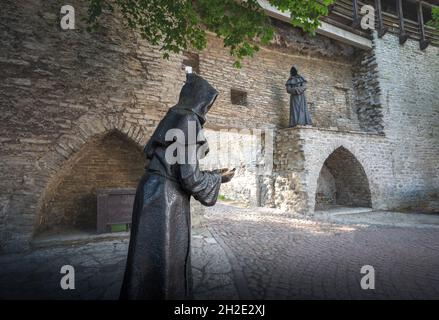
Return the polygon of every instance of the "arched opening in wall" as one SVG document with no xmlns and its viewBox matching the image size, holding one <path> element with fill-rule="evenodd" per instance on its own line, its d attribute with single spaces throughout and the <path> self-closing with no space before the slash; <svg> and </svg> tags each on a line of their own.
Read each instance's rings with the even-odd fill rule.
<svg viewBox="0 0 439 320">
<path fill-rule="evenodd" d="M 371 196 L 368 179 L 362 165 L 350 151 L 343 147 L 339 147 L 325 161 L 320 172 L 317 184 L 315 210 L 322 210 L 330 208 L 334 206 L 359 207 L 371 208 Z"/>
<path fill-rule="evenodd" d="M 48 233 L 61 233 L 81 231 L 96 233 L 97 227 L 97 193 L 101 190 L 126 190 L 135 188 L 144 171 L 145 161 L 141 148 L 135 143 L 118 131 L 114 130 L 101 136 L 91 138 L 87 143 L 66 162 L 48 188 L 43 199 L 35 234 Z"/>
</svg>

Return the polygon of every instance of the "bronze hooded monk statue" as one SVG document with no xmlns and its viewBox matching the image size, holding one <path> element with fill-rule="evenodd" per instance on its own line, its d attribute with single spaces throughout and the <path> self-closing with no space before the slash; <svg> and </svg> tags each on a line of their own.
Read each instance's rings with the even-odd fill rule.
<svg viewBox="0 0 439 320">
<path fill-rule="evenodd" d="M 205 206 L 212 206 L 216 203 L 221 183 L 231 181 L 235 171 L 226 169 L 210 171 L 201 171 L 197 161 L 208 153 L 207 143 L 202 133 L 203 126 L 206 121 L 206 115 L 219 93 L 205 80 L 196 74 L 187 74 L 186 81 L 181 91 L 178 103 L 169 110 L 156 129 L 145 148 L 145 153 L 149 163 L 137 189 L 133 210 L 131 235 L 125 272 L 120 299 L 190 299 L 192 284 L 190 252 L 191 229 L 190 202 L 191 195 Z"/>
<path fill-rule="evenodd" d="M 298 125 L 312 125 L 312 121 L 307 105 L 307 100 L 305 94 L 307 87 L 307 81 L 305 78 L 298 74 L 298 69 L 296 65 L 293 65 L 290 71 L 290 77 L 286 83 L 286 89 L 290 95 L 290 119 L 289 126 L 294 127 Z"/>
</svg>

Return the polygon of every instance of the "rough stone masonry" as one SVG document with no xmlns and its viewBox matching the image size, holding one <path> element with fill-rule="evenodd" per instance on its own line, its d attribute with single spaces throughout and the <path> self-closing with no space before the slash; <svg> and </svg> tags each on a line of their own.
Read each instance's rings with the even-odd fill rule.
<svg viewBox="0 0 439 320">
<path fill-rule="evenodd" d="M 0 11 L 0 145 L 0 245 L 2 251 L 19 251 L 27 248 L 34 235 L 43 230 L 78 223 L 71 209 L 87 203 L 93 215 L 91 202 L 98 187 L 135 187 L 135 177 L 144 165 L 130 166 L 141 158 L 140 151 L 160 119 L 175 102 L 184 79 L 183 64 L 190 64 L 219 90 L 220 95 L 208 119 L 210 132 L 225 129 L 271 129 L 275 132 L 274 171 L 270 176 L 254 177 L 250 164 L 244 164 L 235 185 L 222 190 L 223 195 L 257 205 L 275 207 L 311 215 L 316 205 L 319 177 L 323 165 L 331 169 L 331 154 L 352 165 L 346 166 L 361 178 L 360 190 L 369 190 L 371 207 L 382 209 L 403 208 L 430 211 L 438 211 L 439 175 L 439 48 L 432 46 L 420 52 L 417 41 L 409 40 L 401 47 L 396 36 L 388 35 L 375 41 L 371 52 L 362 51 L 322 36 L 310 37 L 284 23 L 273 20 L 277 31 L 275 40 L 237 70 L 219 38 L 210 36 L 207 50 L 171 56 L 169 60 L 162 59 L 162 53 L 122 26 L 117 14 L 107 16 L 101 31 L 89 34 L 82 19 L 87 13 L 85 0 L 68 1 L 76 10 L 76 29 L 64 31 L 59 26 L 61 1 L 53 0 L 45 1 L 5 0 Z M 288 128 L 288 97 L 284 86 L 292 63 L 297 64 L 309 83 L 307 94 L 314 123 L 314 128 Z M 341 191 L 343 180 L 349 173 L 334 169 L 319 180 Z M 332 203 L 364 205 L 364 199 L 357 198 L 358 192 L 345 193 L 349 199 L 338 196 L 336 189 Z M 72 180 L 71 172 L 81 172 L 87 179 L 80 182 Z M 75 190 L 75 199 L 65 200 L 67 190 Z M 113 147 L 110 151 L 101 146 L 109 138 Z M 110 171 L 118 174 L 110 178 Z"/>
</svg>

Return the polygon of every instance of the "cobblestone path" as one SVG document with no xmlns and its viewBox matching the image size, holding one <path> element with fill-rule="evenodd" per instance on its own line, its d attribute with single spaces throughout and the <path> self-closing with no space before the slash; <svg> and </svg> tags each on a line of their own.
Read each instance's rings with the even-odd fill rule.
<svg viewBox="0 0 439 320">
<path fill-rule="evenodd" d="M 232 265 L 239 270 L 240 283 L 247 284 L 248 298 L 265 299 L 408 299 L 433 298 L 439 299 L 439 228 L 394 227 L 348 224 L 337 224 L 313 220 L 297 219 L 270 209 L 239 209 L 231 206 L 219 205 L 208 210 L 209 226 L 213 233 L 222 238 L 226 247 L 238 262 Z M 360 284 L 361 279 L 365 274 L 360 273 L 363 265 L 372 265 L 375 271 L 375 290 L 362 290 Z"/>
<path fill-rule="evenodd" d="M 432 227 L 420 228 L 408 225 L 401 227 L 368 224 L 336 223 L 293 217 L 272 209 L 255 208 L 247 209 L 221 204 L 206 210 L 206 228 L 194 230 L 192 242 L 194 285 L 195 299 L 232 299 L 245 298 L 268 299 L 386 299 L 439 298 L 439 228 Z M 121 284 L 129 237 L 117 239 L 36 249 L 28 253 L 0 255 L 0 299 L 28 298 L 35 299 L 117 299 Z M 60 286 L 60 267 L 68 264 L 75 267 L 76 289 L 63 291 Z M 364 275 L 359 272 L 364 265 L 372 265 L 375 270 L 375 290 L 361 290 L 360 282 Z"/>
</svg>

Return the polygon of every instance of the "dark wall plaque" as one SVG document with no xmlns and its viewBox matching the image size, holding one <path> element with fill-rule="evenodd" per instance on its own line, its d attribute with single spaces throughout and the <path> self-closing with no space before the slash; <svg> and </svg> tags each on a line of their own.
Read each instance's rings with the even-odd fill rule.
<svg viewBox="0 0 439 320">
<path fill-rule="evenodd" d="M 97 232 L 102 233 L 109 232 L 111 228 L 111 225 L 118 224 L 131 224 L 132 212 L 136 189 L 132 188 L 118 188 L 116 189 L 101 189 L 97 191 Z"/>
</svg>

